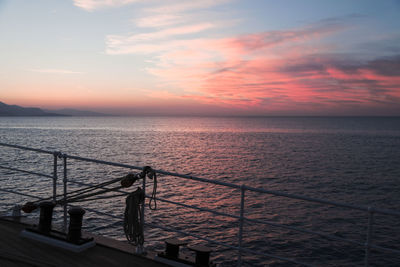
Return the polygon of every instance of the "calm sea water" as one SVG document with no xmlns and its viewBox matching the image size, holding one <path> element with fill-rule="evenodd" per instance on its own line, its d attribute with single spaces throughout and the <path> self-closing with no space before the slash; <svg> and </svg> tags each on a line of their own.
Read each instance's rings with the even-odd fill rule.
<svg viewBox="0 0 400 267">
<path fill-rule="evenodd" d="M 400 206 L 400 118 L 332 118 L 318 117 L 298 118 L 284 117 L 252 118 L 158 117 L 56 117 L 21 118 L 0 117 L 0 142 L 58 151 L 70 154 L 141 166 L 149 165 L 154 168 L 228 182 L 346 203 L 398 210 Z M 246 196 L 246 216 L 321 232 L 365 242 L 367 219 L 367 213 L 248 192 Z M 267 225 L 247 223 L 244 228 L 244 247 L 262 252 L 275 254 L 322 266 L 351 266 L 363 264 L 364 248 L 355 245 Z M 157 210 L 147 212 L 147 221 L 237 245 L 238 220 L 190 210 L 159 201 Z M 159 196 L 172 200 L 239 215 L 240 191 L 161 175 L 158 186 Z M 52 157 L 8 148 L 0 147 L 0 164 L 52 174 Z M 124 175 L 128 170 L 74 161 L 70 161 L 67 175 L 72 181 L 96 183 Z M 51 181 L 33 176 L 20 174 L 0 169 L 0 184 L 2 188 L 19 188 L 23 192 L 49 196 L 51 192 Z M 400 219 L 376 215 L 373 233 L 373 243 L 391 248 L 400 248 Z M 124 240 L 120 221 L 88 212 L 85 218 L 86 229 Z M 121 217 L 124 209 L 124 198 L 83 204 Z M 158 229 L 146 228 L 146 243 L 150 249 L 162 249 L 164 238 L 177 235 Z M 372 250 L 370 259 L 373 266 L 400 266 L 400 257 Z M 237 253 L 219 246 L 214 246 L 213 258 L 224 266 L 231 266 L 235 264 Z M 245 253 L 243 258 L 247 266 L 291 266 L 287 263 Z M 14 202 L 23 203 L 30 198 L 1 193 L 2 209 L 10 208 Z M 192 243 L 205 243 L 192 238 L 185 238 Z M 70 188 L 77 186 L 71 183 Z"/>
</svg>

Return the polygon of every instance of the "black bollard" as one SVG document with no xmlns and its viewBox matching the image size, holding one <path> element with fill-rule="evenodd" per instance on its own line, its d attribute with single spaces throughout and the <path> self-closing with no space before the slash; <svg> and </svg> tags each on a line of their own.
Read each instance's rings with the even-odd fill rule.
<svg viewBox="0 0 400 267">
<path fill-rule="evenodd" d="M 167 258 L 171 258 L 176 259 L 179 257 L 179 247 L 183 245 L 186 245 L 187 243 L 174 238 L 169 239 L 165 240 L 166 246 L 165 254 Z"/>
<path fill-rule="evenodd" d="M 75 208 L 71 208 L 68 212 L 70 216 L 70 220 L 67 238 L 68 242 L 74 243 L 77 244 L 79 243 L 81 237 L 81 233 L 82 221 L 85 210 L 79 207 L 73 207 Z"/>
<path fill-rule="evenodd" d="M 52 215 L 54 206 L 55 206 L 53 202 L 49 202 L 45 201 L 47 202 L 42 202 L 39 204 L 40 210 L 40 215 L 38 229 L 41 233 L 45 234 L 49 234 L 51 230 Z"/>
<path fill-rule="evenodd" d="M 210 266 L 209 264 L 210 254 L 212 250 L 209 248 L 201 245 L 198 245 L 194 246 L 189 246 L 189 249 L 193 251 L 195 251 L 196 255 L 195 262 L 195 266 L 199 266 L 203 267 Z"/>
</svg>

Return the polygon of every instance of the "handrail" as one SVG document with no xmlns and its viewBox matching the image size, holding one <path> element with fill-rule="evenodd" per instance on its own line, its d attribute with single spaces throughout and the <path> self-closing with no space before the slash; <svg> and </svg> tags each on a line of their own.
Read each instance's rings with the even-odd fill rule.
<svg viewBox="0 0 400 267">
<path fill-rule="evenodd" d="M 247 186 L 244 186 L 246 189 L 252 191 L 262 193 L 271 194 L 277 196 L 281 196 L 290 198 L 295 199 L 308 201 L 323 204 L 333 205 L 334 206 L 348 208 L 357 210 L 366 211 L 367 212 L 372 211 L 376 213 L 386 214 L 387 215 L 400 216 L 400 212 L 393 211 L 385 209 L 370 207 L 372 206 L 367 206 L 355 205 L 331 201 L 308 197 L 294 194 L 290 194 L 276 191 L 268 190 L 260 188 L 256 188 Z"/>
<path fill-rule="evenodd" d="M 0 146 L 10 147 L 13 148 L 25 150 L 37 152 L 41 153 L 50 154 L 54 154 L 54 151 L 49 151 L 41 149 L 32 148 L 24 146 L 9 144 L 0 142 Z"/>
<path fill-rule="evenodd" d="M 286 257 L 283 257 L 267 253 L 262 253 L 252 250 L 244 248 L 242 248 L 234 246 L 221 242 L 217 241 L 204 237 L 184 231 L 177 229 L 166 227 L 152 223 L 148 223 L 149 226 L 162 229 L 168 231 L 170 231 L 180 233 L 184 235 L 188 235 L 196 238 L 202 240 L 219 245 L 233 249 L 243 251 L 252 254 L 271 257 L 272 258 L 281 260 L 305 266 L 313 266 L 313 265 L 294 260 Z"/>
<path fill-rule="evenodd" d="M 14 191 L 9 189 L 0 188 L 0 191 L 7 192 L 7 193 L 11 193 L 24 196 L 29 197 L 35 198 L 39 200 L 43 200 L 43 198 L 29 194 L 17 192 Z"/>
<path fill-rule="evenodd" d="M 240 189 L 241 195 L 240 208 L 240 215 L 230 214 L 211 209 L 186 204 L 158 197 L 157 200 L 175 205 L 207 212 L 222 216 L 230 217 L 239 220 L 238 246 L 234 246 L 230 245 L 176 229 L 172 231 L 187 235 L 213 243 L 234 249 L 238 251 L 238 265 L 241 266 L 241 253 L 244 252 L 273 258 L 307 266 L 311 266 L 309 264 L 279 256 L 250 250 L 242 247 L 241 235 L 244 222 L 253 222 L 305 233 L 312 234 L 334 240 L 347 242 L 365 247 L 365 265 L 368 266 L 369 262 L 370 248 L 393 253 L 400 254 L 400 250 L 379 246 L 372 243 L 372 236 L 373 214 L 382 214 L 400 217 L 400 212 L 396 211 L 365 206 L 343 203 L 304 196 L 259 188 L 252 187 L 245 185 L 240 185 L 177 173 L 160 170 L 154 170 L 156 173 L 171 176 L 228 187 L 236 189 Z M 245 191 L 249 191 L 294 199 L 356 210 L 363 211 L 368 213 L 368 222 L 367 239 L 365 243 L 324 233 L 287 225 L 256 219 L 248 218 L 244 216 Z M 0 142 L 0 146 L 54 155 L 53 175 L 49 175 L 32 171 L 29 171 L 0 165 L 0 169 L 3 169 L 35 175 L 53 179 L 53 198 L 62 197 L 56 194 L 57 166 L 57 158 L 63 158 L 63 162 L 64 176 L 63 180 L 64 186 L 64 198 L 66 198 L 67 192 L 67 182 L 88 186 L 97 186 L 92 184 L 75 181 L 67 179 L 67 159 L 82 161 L 137 170 L 143 170 L 143 167 L 138 167 L 132 165 L 89 158 L 64 154 L 58 151 L 50 151 L 22 146 L 3 143 Z M 28 194 L 18 192 L 8 189 L 0 188 L 0 191 L 36 198 L 40 200 L 42 198 Z M 118 219 L 120 217 L 88 208 L 87 210 L 106 216 Z M 159 228 L 170 231 L 168 227 L 162 226 L 152 223 L 146 223 L 146 225 Z M 64 207 L 64 224 L 66 224 L 66 211 L 67 205 L 65 202 Z M 121 190 L 112 190 L 124 194 L 129 194 Z M 146 184 L 143 178 L 143 189 L 145 189 Z M 147 199 L 150 196 L 146 195 Z"/>
<path fill-rule="evenodd" d="M 369 206 L 355 205 L 344 203 L 320 199 L 299 195 L 281 192 L 279 191 L 269 190 L 261 188 L 257 188 L 245 185 L 241 185 L 204 178 L 182 174 L 161 170 L 153 169 L 156 173 L 165 175 L 178 177 L 218 185 L 239 189 L 243 186 L 245 190 L 261 193 L 301 200 L 322 204 L 326 204 L 335 206 L 342 207 L 364 211 L 368 211 L 372 210 L 377 213 L 396 216 L 400 216 L 400 212 Z M 23 146 L 0 143 L 0 146 L 4 146 L 26 150 L 34 151 L 42 153 L 53 154 L 58 154 L 67 158 L 72 159 L 95 163 L 118 167 L 121 167 L 130 169 L 143 170 L 143 167 L 140 167 L 128 164 L 124 164 L 115 162 L 100 160 L 84 157 L 70 155 L 59 152 L 53 152 L 40 149 L 31 148 Z"/>
<path fill-rule="evenodd" d="M 30 171 L 28 171 L 16 168 L 9 167 L 0 165 L 1 170 L 2 169 L 5 169 L 13 171 L 20 172 L 28 174 L 31 174 L 39 176 L 48 178 L 53 179 L 53 176 L 41 173 Z"/>
</svg>

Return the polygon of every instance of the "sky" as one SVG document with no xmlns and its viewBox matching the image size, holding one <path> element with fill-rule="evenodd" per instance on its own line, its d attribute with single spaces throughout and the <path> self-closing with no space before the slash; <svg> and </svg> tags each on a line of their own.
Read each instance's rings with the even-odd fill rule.
<svg viewBox="0 0 400 267">
<path fill-rule="evenodd" d="M 246 115 L 379 116 L 400 116 L 400 1 L 337 0 L 99 0 L 0 0 L 0 101 L 10 104 L 39 107 L 48 109 L 73 108 L 129 115 L 151 114 L 210 115 Z"/>
</svg>

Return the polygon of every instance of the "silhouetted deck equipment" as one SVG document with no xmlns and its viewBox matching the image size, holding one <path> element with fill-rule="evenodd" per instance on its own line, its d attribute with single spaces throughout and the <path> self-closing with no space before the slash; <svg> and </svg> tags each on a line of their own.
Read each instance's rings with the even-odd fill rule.
<svg viewBox="0 0 400 267">
<path fill-rule="evenodd" d="M 167 265 L 160 263 L 150 259 L 133 254 L 131 245 L 111 239 L 85 233 L 86 237 L 92 237 L 97 242 L 94 247 L 78 253 L 56 247 L 19 236 L 25 228 L 33 226 L 23 221 L 16 220 L 13 218 L 0 218 L 0 266 L 21 267 L 29 266 L 52 267 L 64 267 L 115 266 L 162 267 Z"/>
</svg>

